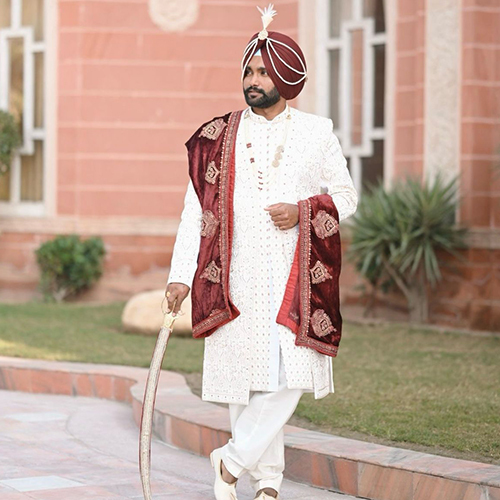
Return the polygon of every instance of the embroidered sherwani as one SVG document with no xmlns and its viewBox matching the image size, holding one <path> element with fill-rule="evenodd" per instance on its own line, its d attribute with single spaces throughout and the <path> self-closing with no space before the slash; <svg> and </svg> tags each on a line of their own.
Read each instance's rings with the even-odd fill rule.
<svg viewBox="0 0 500 500">
<path fill-rule="evenodd" d="M 203 375 L 203 400 L 247 404 L 250 391 L 276 391 L 278 387 L 280 352 L 285 369 L 288 387 L 314 392 L 317 399 L 333 391 L 331 359 L 309 348 L 295 346 L 295 335 L 286 327 L 276 323 L 297 244 L 298 227 L 283 232 L 275 227 L 265 207 L 279 202 L 294 203 L 326 191 L 331 195 L 339 214 L 339 221 L 355 212 L 357 197 L 330 120 L 289 108 L 270 121 L 248 109 L 242 115 L 237 134 L 235 152 L 234 229 L 229 283 L 232 300 L 241 314 L 206 338 Z M 202 210 L 191 182 L 188 188 L 172 260 L 169 282 L 180 282 L 191 286 L 196 269 L 200 240 Z M 277 147 L 284 143 L 284 151 L 278 167 L 272 167 Z M 247 147 L 248 142 L 252 144 L 251 153 Z"/>
</svg>

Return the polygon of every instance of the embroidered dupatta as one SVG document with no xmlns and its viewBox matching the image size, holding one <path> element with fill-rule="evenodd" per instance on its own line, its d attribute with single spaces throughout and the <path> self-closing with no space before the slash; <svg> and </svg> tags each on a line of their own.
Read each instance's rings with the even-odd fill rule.
<svg viewBox="0 0 500 500">
<path fill-rule="evenodd" d="M 278 323 L 288 327 L 296 334 L 296 345 L 309 347 L 332 357 L 336 357 L 341 337 L 342 321 L 339 304 L 339 279 L 341 267 L 341 245 L 337 210 L 330 195 L 321 194 L 299 202 L 299 237 L 291 270 L 285 291 L 284 298 L 277 319 Z"/>
<path fill-rule="evenodd" d="M 186 144 L 189 163 L 189 174 L 202 208 L 201 238 L 197 269 L 194 277 L 191 291 L 193 336 L 198 339 L 211 335 L 216 329 L 234 319 L 240 314 L 230 298 L 229 289 L 229 274 L 232 244 L 233 222 L 233 204 L 235 161 L 234 151 L 238 126 L 242 111 L 237 111 L 215 119 L 199 128 Z"/>
<path fill-rule="evenodd" d="M 230 298 L 229 281 L 233 228 L 233 201 L 235 170 L 235 151 L 236 137 L 242 111 L 237 111 L 215 119 L 199 128 L 186 144 L 189 162 L 189 173 L 202 208 L 201 238 L 197 269 L 192 286 L 192 312 L 193 334 L 195 338 L 208 337 L 218 328 L 236 318 L 240 313 Z M 299 239 L 283 302 L 276 321 L 290 328 L 296 335 L 296 345 L 307 346 L 327 355 L 336 356 L 341 334 L 342 321 L 339 310 L 340 240 L 338 228 L 338 213 L 330 195 L 318 195 L 299 202 Z"/>
</svg>

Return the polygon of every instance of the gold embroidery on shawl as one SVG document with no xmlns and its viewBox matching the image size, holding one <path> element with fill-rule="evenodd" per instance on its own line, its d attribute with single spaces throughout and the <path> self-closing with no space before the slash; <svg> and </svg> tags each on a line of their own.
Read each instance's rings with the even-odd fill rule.
<svg viewBox="0 0 500 500">
<path fill-rule="evenodd" d="M 198 137 L 205 137 L 212 140 L 216 140 L 220 135 L 224 129 L 227 125 L 223 119 L 219 118 L 211 122 L 204 127 L 200 133 Z"/>
<path fill-rule="evenodd" d="M 315 218 L 311 222 L 314 228 L 316 234 L 319 238 L 324 239 L 333 235 L 337 233 L 339 228 L 339 224 L 337 220 L 332 216 L 325 211 L 320 209 Z"/>
<path fill-rule="evenodd" d="M 222 283 L 223 292 L 230 302 L 230 291 L 226 287 L 226 281 L 228 284 L 229 266 L 229 250 L 231 246 L 231 242 L 228 229 L 229 227 L 230 201 L 229 197 L 233 195 L 230 191 L 230 164 L 232 156 L 239 123 L 242 111 L 232 112 L 228 122 L 228 129 L 223 140 L 220 168 L 221 176 L 219 186 L 219 209 L 220 235 L 219 237 L 221 266 L 224 274 L 224 279 Z"/>
<path fill-rule="evenodd" d="M 229 290 L 226 290 L 225 281 L 227 279 L 229 258 L 228 251 L 230 244 L 227 219 L 229 215 L 228 199 L 229 167 L 232 154 L 234 139 L 240 121 L 241 111 L 231 113 L 226 132 L 222 142 L 222 150 L 220 164 L 220 171 L 217 169 L 217 177 L 220 173 L 219 194 L 219 219 L 220 227 L 219 246 L 220 250 L 221 270 L 214 263 L 215 269 L 213 269 L 218 277 L 225 295 L 230 302 Z M 193 326 L 193 335 L 198 338 L 203 336 L 206 332 L 214 328 L 231 319 L 232 315 L 229 309 L 221 311 L 215 310 L 210 313 L 209 317 L 201 321 Z M 200 277 L 205 279 L 209 271 L 210 263 Z M 225 278 L 221 279 L 223 273 Z"/>
<path fill-rule="evenodd" d="M 193 336 L 197 338 L 201 336 L 207 331 L 211 329 L 215 326 L 219 325 L 230 317 L 229 311 L 223 311 L 216 309 L 210 313 L 209 317 L 203 320 L 199 323 L 193 326 Z"/>
<path fill-rule="evenodd" d="M 324 337 L 329 334 L 337 331 L 335 327 L 332 324 L 330 317 L 326 314 L 324 310 L 318 308 L 311 317 L 311 324 L 314 332 L 317 337 Z"/>
<path fill-rule="evenodd" d="M 311 276 L 311 280 L 313 284 L 318 284 L 324 282 L 329 279 L 332 279 L 332 276 L 329 274 L 327 269 L 323 263 L 318 260 L 314 266 L 310 270 Z"/>
<path fill-rule="evenodd" d="M 207 266 L 199 278 L 203 278 L 214 283 L 220 283 L 221 281 L 221 268 L 220 268 L 216 265 L 215 261 L 211 261 Z"/>
<path fill-rule="evenodd" d="M 308 269 L 309 269 L 311 253 L 311 243 L 309 235 L 310 231 L 310 225 L 312 208 L 309 200 L 305 200 L 302 206 L 300 213 L 301 220 L 299 224 L 308 233 L 307 237 L 299 237 L 301 265 L 299 267 L 302 276 L 301 280 L 304 286 L 299 286 L 300 294 L 300 306 L 301 308 L 300 315 L 302 319 L 301 329 L 299 331 L 299 336 L 308 344 L 312 340 L 306 336 L 309 329 L 310 310 L 311 298 L 311 286 Z"/>
<path fill-rule="evenodd" d="M 214 161 L 211 161 L 208 165 L 205 176 L 206 183 L 207 182 L 211 184 L 215 184 L 220 173 L 219 169 L 217 169 L 217 167 Z"/>
<path fill-rule="evenodd" d="M 212 211 L 207 210 L 202 213 L 201 230 L 201 236 L 204 237 L 211 238 L 216 232 L 219 222 L 216 218 Z"/>
</svg>

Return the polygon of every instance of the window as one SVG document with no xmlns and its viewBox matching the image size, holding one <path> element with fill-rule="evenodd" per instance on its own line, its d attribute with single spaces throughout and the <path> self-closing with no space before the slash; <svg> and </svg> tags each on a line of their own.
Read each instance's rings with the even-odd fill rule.
<svg viewBox="0 0 500 500">
<path fill-rule="evenodd" d="M 323 24 L 318 31 L 318 65 L 320 69 L 318 73 L 318 112 L 331 116 L 349 166 L 356 189 L 361 192 L 363 187 L 383 179 L 384 172 L 385 106 L 385 46 L 386 42 L 384 0 L 318 0 L 318 22 Z"/>
<path fill-rule="evenodd" d="M 22 137 L 22 146 L 14 159 L 9 173 L 0 177 L 0 214 L 13 215 L 42 215 L 44 211 L 44 182 L 45 156 L 45 124 L 44 93 L 45 37 L 44 0 L 0 0 L 0 108 L 12 113 L 20 125 L 20 130 Z"/>
</svg>

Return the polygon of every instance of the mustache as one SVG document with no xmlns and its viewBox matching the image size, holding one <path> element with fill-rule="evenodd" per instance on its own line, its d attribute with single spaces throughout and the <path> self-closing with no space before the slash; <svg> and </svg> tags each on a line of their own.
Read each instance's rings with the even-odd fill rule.
<svg viewBox="0 0 500 500">
<path fill-rule="evenodd" d="M 264 95 L 265 95 L 265 92 L 262 90 L 256 87 L 249 87 L 243 91 L 247 94 L 251 92 L 255 92 L 260 93 Z"/>
</svg>

